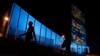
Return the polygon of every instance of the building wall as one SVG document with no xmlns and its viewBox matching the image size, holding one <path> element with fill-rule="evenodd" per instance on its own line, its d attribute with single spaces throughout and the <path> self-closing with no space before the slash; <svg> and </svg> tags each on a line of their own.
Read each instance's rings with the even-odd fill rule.
<svg viewBox="0 0 100 56">
<path fill-rule="evenodd" d="M 71 9 L 72 17 L 72 21 L 71 28 L 72 42 L 71 46 L 72 50 L 70 51 L 80 54 L 84 54 L 86 51 L 87 48 L 89 53 L 89 48 L 86 43 L 86 35 L 85 22 L 84 14 L 75 6 L 73 4 L 71 8 L 72 10 Z"/>
<path fill-rule="evenodd" d="M 27 30 L 29 21 L 32 21 L 33 23 L 34 28 L 36 36 L 37 42 L 37 43 L 47 46 L 51 46 L 57 48 L 61 48 L 61 44 L 63 43 L 64 39 L 65 38 L 63 38 L 59 35 L 57 34 L 53 31 L 47 27 L 37 20 L 32 16 L 29 14 L 15 3 L 13 3 L 10 15 L 10 22 L 8 30 L 8 36 L 9 36 L 16 39 L 16 38 L 24 40 L 25 39 L 25 35 L 24 37 L 19 37 L 19 35 L 26 32 Z M 34 39 L 33 40 L 34 42 Z"/>
</svg>

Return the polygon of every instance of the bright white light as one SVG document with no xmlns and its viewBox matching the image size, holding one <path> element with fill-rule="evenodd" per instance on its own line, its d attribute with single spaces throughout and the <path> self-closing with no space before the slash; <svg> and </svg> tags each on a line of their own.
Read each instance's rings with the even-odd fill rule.
<svg viewBox="0 0 100 56">
<path fill-rule="evenodd" d="M 9 20 L 8 17 L 5 17 L 5 21 L 8 21 Z"/>
<path fill-rule="evenodd" d="M 62 35 L 63 39 L 65 36 L 66 35 Z"/>
</svg>

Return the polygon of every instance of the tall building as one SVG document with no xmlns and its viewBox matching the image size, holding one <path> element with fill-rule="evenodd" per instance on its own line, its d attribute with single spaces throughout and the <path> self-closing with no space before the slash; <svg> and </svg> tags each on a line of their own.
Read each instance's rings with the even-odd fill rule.
<svg viewBox="0 0 100 56">
<path fill-rule="evenodd" d="M 89 54 L 89 48 L 87 44 L 86 43 L 86 34 L 85 21 L 85 16 L 84 15 L 76 6 L 72 5 L 71 6 L 72 19 L 71 30 L 72 40 L 71 47 L 71 51 L 76 53 L 79 54 L 83 54 L 87 51 Z M 87 50 L 86 51 L 86 49 L 87 49 Z"/>
</svg>

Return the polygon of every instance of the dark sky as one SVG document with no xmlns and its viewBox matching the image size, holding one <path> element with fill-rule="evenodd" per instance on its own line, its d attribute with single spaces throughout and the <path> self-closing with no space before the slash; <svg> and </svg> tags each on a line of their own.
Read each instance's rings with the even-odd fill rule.
<svg viewBox="0 0 100 56">
<path fill-rule="evenodd" d="M 57 0 L 59 1 L 54 1 L 50 0 L 49 2 L 49 0 L 45 1 L 41 0 L 42 1 L 35 0 L 37 1 L 33 0 L 34 1 L 28 0 L 21 0 L 19 1 L 15 1 L 18 5 L 19 5 L 25 10 L 28 12 L 34 17 L 42 23 L 57 33 L 61 35 L 64 34 L 66 34 L 68 30 L 67 29 L 69 24 L 68 23 L 71 18 L 70 15 L 70 5 L 73 4 L 77 5 L 78 8 L 84 13 L 86 21 L 86 27 L 87 39 L 90 44 L 88 45 L 92 46 L 96 46 L 94 47 L 99 48 L 98 51 L 99 49 L 100 51 L 100 43 L 99 45 L 100 40 L 100 36 L 98 35 L 100 35 L 99 30 L 100 32 L 100 26 L 99 28 L 100 24 L 99 26 L 100 22 L 99 23 L 100 19 L 99 21 L 100 17 L 99 12 L 99 7 L 100 7 L 98 2 L 100 2 L 95 0 L 96 1 L 77 0 L 76 1 L 74 0 L 75 1 L 69 0 L 64 1 L 60 0 L 62 1 Z M 5 8 L 13 2 L 14 0 L 0 0 L 1 1 L 0 4 L 0 8 L 1 6 L 0 11 L 0 15 L 2 15 L 2 14 L 5 9 L 2 8 Z"/>
</svg>

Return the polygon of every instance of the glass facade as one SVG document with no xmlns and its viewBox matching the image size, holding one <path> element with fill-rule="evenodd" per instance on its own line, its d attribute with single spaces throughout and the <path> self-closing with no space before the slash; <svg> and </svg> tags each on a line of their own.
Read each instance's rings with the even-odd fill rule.
<svg viewBox="0 0 100 56">
<path fill-rule="evenodd" d="M 21 10 L 19 20 L 18 25 L 18 29 L 16 35 L 17 33 L 16 37 L 18 37 L 20 34 L 25 33 L 26 25 L 25 25 L 27 22 L 27 18 L 28 14 L 22 9 Z M 24 38 L 19 38 L 22 39 Z"/>
<path fill-rule="evenodd" d="M 34 28 L 37 41 L 37 43 L 47 46 L 56 47 L 54 48 L 59 47 L 60 49 L 62 42 L 63 44 L 64 39 L 65 38 L 63 38 L 59 35 L 57 34 L 53 31 L 44 25 L 29 14 L 15 3 L 13 3 L 13 4 L 10 16 L 12 16 L 10 18 L 10 22 L 8 30 L 8 34 L 10 37 L 11 35 L 13 39 L 14 38 L 23 39 L 21 40 L 25 39 L 25 36 L 21 37 L 19 37 L 19 35 L 25 33 L 27 30 L 29 26 L 28 25 L 29 21 L 32 21 L 33 23 Z"/>
<path fill-rule="evenodd" d="M 8 27 L 10 27 L 9 32 L 10 35 L 15 36 L 17 25 L 18 20 L 20 11 L 20 7 L 14 4 L 13 5 L 13 9 L 12 7 L 13 11 L 11 11 L 12 13 L 10 18 L 11 18 L 10 22 L 10 26 Z M 13 12 L 14 11 L 16 12 Z M 14 30 L 15 30 L 15 31 L 14 32 Z"/>
</svg>

